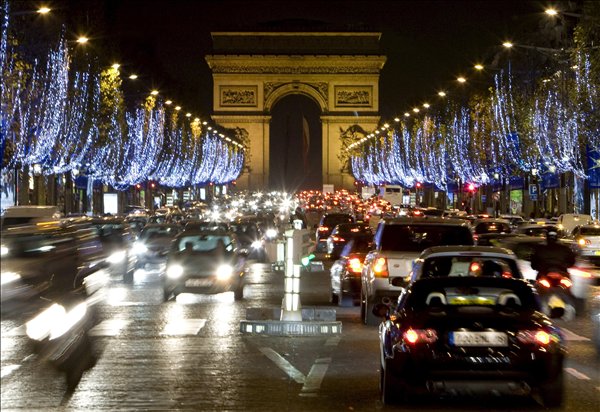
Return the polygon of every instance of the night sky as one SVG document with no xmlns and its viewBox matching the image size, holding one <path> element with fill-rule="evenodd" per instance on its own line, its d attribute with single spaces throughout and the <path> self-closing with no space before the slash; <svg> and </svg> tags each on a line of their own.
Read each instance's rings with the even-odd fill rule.
<svg viewBox="0 0 600 412">
<path fill-rule="evenodd" d="M 135 71 L 149 87 L 156 87 L 191 111 L 205 116 L 212 111 L 212 79 L 204 57 L 212 52 L 211 31 L 351 31 L 382 31 L 381 51 L 388 59 L 380 76 L 380 104 L 382 115 L 389 117 L 403 112 L 414 105 L 428 101 L 433 103 L 439 88 L 450 89 L 457 74 L 473 75 L 473 64 L 480 61 L 489 62 L 500 50 L 499 45 L 507 38 L 517 40 L 523 33 L 536 29 L 544 19 L 544 3 L 523 1 L 369 1 L 312 0 L 248 1 L 213 0 L 206 1 L 178 0 L 125 0 L 103 2 L 106 25 L 103 36 L 125 69 Z M 490 78 L 478 73 L 479 79 L 475 84 L 485 88 Z M 77 7 L 78 2 L 72 1 L 70 7 Z"/>
</svg>

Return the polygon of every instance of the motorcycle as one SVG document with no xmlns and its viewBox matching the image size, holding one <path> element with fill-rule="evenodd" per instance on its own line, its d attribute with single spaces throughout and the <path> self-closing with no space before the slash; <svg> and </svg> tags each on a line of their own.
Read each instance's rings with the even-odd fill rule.
<svg viewBox="0 0 600 412">
<path fill-rule="evenodd" d="M 550 269 L 544 274 L 540 274 L 535 282 L 535 286 L 541 301 L 542 306 L 542 310 L 546 315 L 550 315 L 551 308 L 556 307 L 564 307 L 564 314 L 561 319 L 567 321 L 573 320 L 576 315 L 576 300 L 572 293 L 571 288 L 573 284 L 568 273 L 560 270 Z"/>
<path fill-rule="evenodd" d="M 25 324 L 26 334 L 33 350 L 41 359 L 56 369 L 65 373 L 66 377 L 67 388 L 70 392 L 75 389 L 84 371 L 92 367 L 95 363 L 95 357 L 91 341 L 88 332 L 97 323 L 96 304 L 101 300 L 98 296 L 102 293 L 102 289 L 98 286 L 100 279 L 108 275 L 101 266 L 82 268 L 75 281 L 75 288 L 65 293 L 55 294 L 38 297 L 36 315 Z"/>
</svg>

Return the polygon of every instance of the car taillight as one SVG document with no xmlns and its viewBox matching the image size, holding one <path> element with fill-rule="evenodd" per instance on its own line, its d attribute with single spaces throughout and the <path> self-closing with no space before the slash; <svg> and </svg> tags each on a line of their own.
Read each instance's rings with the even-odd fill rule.
<svg viewBox="0 0 600 412">
<path fill-rule="evenodd" d="M 387 259 L 384 257 L 380 257 L 375 260 L 375 261 L 373 265 L 373 271 L 375 275 L 375 277 L 388 277 Z"/>
<path fill-rule="evenodd" d="M 325 232 L 329 230 L 329 228 L 325 226 L 320 226 L 319 228 L 318 226 L 318 231 L 321 232 Z"/>
<path fill-rule="evenodd" d="M 567 288 L 570 288 L 572 285 L 572 281 L 571 283 L 570 279 L 564 277 L 560 280 L 560 284 Z"/>
<path fill-rule="evenodd" d="M 437 332 L 433 329 L 414 329 L 410 328 L 404 332 L 403 337 L 404 342 L 412 345 L 420 343 L 435 343 L 438 339 Z"/>
<path fill-rule="evenodd" d="M 345 240 L 344 238 L 336 236 L 332 236 L 332 240 L 335 242 L 344 242 Z"/>
<path fill-rule="evenodd" d="M 544 346 L 549 344 L 552 340 L 552 336 L 544 330 L 522 330 L 517 333 L 517 338 L 521 343 L 530 344 L 535 344 Z"/>
<path fill-rule="evenodd" d="M 578 244 L 581 246 L 586 246 L 591 245 L 591 241 L 588 239 L 581 238 L 578 240 Z"/>
<path fill-rule="evenodd" d="M 361 273 L 363 264 L 362 263 L 360 259 L 356 258 L 350 258 L 347 265 L 349 271 L 355 273 Z"/>
<path fill-rule="evenodd" d="M 551 286 L 551 284 L 548 279 L 544 278 L 542 278 L 538 280 L 538 283 L 542 286 L 546 288 L 550 288 Z"/>
</svg>

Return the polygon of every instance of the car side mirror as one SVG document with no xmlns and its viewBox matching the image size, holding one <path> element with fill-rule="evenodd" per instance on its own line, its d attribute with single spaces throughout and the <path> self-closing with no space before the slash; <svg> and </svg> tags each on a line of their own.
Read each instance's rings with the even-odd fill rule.
<svg viewBox="0 0 600 412">
<path fill-rule="evenodd" d="M 565 309 L 562 307 L 551 307 L 549 317 L 553 319 L 561 318 L 565 313 Z"/>
<path fill-rule="evenodd" d="M 388 305 L 381 303 L 379 303 L 373 306 L 372 312 L 376 317 L 388 319 L 389 317 L 389 313 L 390 309 Z"/>
</svg>

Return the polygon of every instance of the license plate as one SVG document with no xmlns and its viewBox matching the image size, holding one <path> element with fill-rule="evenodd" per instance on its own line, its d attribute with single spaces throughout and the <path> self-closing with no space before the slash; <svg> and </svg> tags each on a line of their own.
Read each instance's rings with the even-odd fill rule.
<svg viewBox="0 0 600 412">
<path fill-rule="evenodd" d="M 185 281 L 185 286 L 192 287 L 203 287 L 212 286 L 214 282 L 210 279 L 189 279 Z"/>
<path fill-rule="evenodd" d="M 474 332 L 458 331 L 450 333 L 450 343 L 456 346 L 476 346 L 499 347 L 504 347 L 508 346 L 508 339 L 506 333 L 500 332 Z"/>
</svg>

